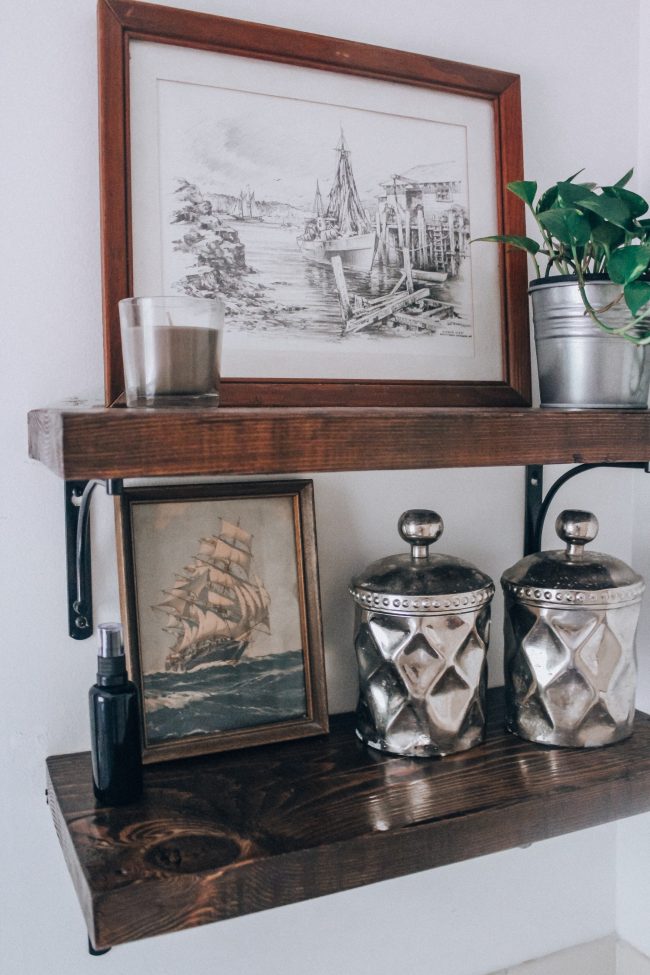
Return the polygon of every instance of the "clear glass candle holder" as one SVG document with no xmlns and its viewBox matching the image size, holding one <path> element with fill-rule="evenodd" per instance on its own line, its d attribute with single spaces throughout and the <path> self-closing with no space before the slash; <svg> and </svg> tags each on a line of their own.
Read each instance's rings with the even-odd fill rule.
<svg viewBox="0 0 650 975">
<path fill-rule="evenodd" d="M 177 296 L 173 297 L 137 297 L 120 300 L 119 308 L 126 400 L 128 407 L 202 407 L 218 405 L 221 363 L 221 352 L 224 323 L 224 305 L 223 300 Z"/>
</svg>

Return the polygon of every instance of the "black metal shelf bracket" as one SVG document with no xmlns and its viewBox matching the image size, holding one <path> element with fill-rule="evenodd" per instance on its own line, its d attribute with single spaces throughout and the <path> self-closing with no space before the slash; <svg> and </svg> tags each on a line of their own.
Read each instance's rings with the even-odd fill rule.
<svg viewBox="0 0 650 975">
<path fill-rule="evenodd" d="M 597 468 L 640 469 L 650 474 L 650 462 L 604 462 L 579 465 L 566 472 L 555 481 L 544 497 L 543 482 L 543 465 L 530 465 L 526 467 L 525 517 L 524 528 L 524 555 L 532 554 L 540 551 L 542 535 L 546 516 L 551 503 L 560 489 L 567 481 L 584 472 Z"/>
<path fill-rule="evenodd" d="M 90 533 L 90 503 L 93 491 L 99 485 L 103 485 L 110 496 L 120 494 L 122 490 L 122 479 L 92 480 L 70 480 L 65 482 L 65 517 L 68 607 L 69 635 L 74 639 L 81 640 L 89 638 L 93 632 L 92 589 Z"/>
</svg>

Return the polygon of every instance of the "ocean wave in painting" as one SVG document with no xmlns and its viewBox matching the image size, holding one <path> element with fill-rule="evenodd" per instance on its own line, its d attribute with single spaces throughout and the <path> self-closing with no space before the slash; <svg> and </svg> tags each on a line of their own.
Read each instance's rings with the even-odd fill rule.
<svg viewBox="0 0 650 975">
<path fill-rule="evenodd" d="M 305 678 L 302 651 L 290 651 L 260 657 L 242 658 L 239 662 L 207 665 L 187 673 L 159 672 L 144 677 L 145 712 L 148 742 L 154 742 L 256 726 L 304 716 L 306 712 Z"/>
</svg>

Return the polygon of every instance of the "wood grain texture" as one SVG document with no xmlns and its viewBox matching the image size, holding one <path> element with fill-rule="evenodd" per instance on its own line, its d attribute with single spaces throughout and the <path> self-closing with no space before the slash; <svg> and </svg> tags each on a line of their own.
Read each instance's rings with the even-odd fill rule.
<svg viewBox="0 0 650 975">
<path fill-rule="evenodd" d="M 120 477 L 288 473 L 327 471 L 403 469 L 650 460 L 650 411 L 561 411 L 534 409 L 403 409 L 371 408 L 291 409 L 279 407 L 270 409 L 224 408 L 210 410 L 64 409 L 34 410 L 29 415 L 29 454 L 66 479 Z"/>
<path fill-rule="evenodd" d="M 130 210 L 130 199 L 128 107 L 128 54 L 121 21 L 109 4 L 100 0 L 97 9 L 99 112 L 100 213 L 102 249 L 102 313 L 104 323 L 111 322 L 111 329 L 103 328 L 105 390 L 124 389 L 121 341 L 114 342 L 115 329 L 119 340 L 118 301 L 132 294 L 132 276 Z"/>
<path fill-rule="evenodd" d="M 494 187 L 497 215 L 495 233 L 524 234 L 524 204 L 511 194 L 504 198 L 506 184 L 523 176 L 522 132 L 519 77 L 511 73 L 418 54 L 159 5 L 121 0 L 98 0 L 100 153 L 105 384 L 107 405 L 116 403 L 124 390 L 118 310 L 118 301 L 133 294 L 133 271 L 130 193 L 129 70 L 129 44 L 136 40 L 211 51 L 461 95 L 489 102 L 492 108 L 495 158 Z M 418 382 L 223 379 L 222 400 L 227 406 L 342 406 L 517 406 L 531 403 L 531 387 L 525 255 L 514 252 L 501 257 L 501 304 L 502 382 Z"/>
<path fill-rule="evenodd" d="M 528 255 L 522 250 L 512 247 L 500 248 L 501 274 L 502 320 L 511 324 L 502 335 L 504 346 L 504 373 L 514 390 L 526 390 L 527 402 L 521 405 L 531 405 L 531 377 L 530 356 L 522 355 L 523 345 L 522 335 L 529 332 L 527 284 L 528 276 Z M 496 170 L 499 175 L 497 195 L 498 219 L 499 226 L 514 228 L 506 232 L 521 236 L 526 234 L 525 212 L 520 200 L 507 190 L 507 186 L 513 179 L 512 173 L 524 172 L 522 128 L 515 120 L 521 119 L 521 92 L 520 79 L 516 76 L 495 104 L 497 137 L 496 142 Z"/>
<path fill-rule="evenodd" d="M 518 389 L 506 382 L 446 382 L 338 380 L 276 380 L 230 379 L 221 379 L 220 392 L 221 405 L 227 407 L 285 406 L 290 407 L 328 407 L 351 406 L 362 408 L 373 407 L 509 407 L 530 405 L 530 392 Z M 517 370 L 508 351 L 511 347 L 508 336 L 502 335 L 504 369 L 512 368 Z M 529 355 L 521 355 L 521 347 L 515 347 L 514 359 L 523 367 L 522 376 L 529 368 Z M 111 405 L 120 405 L 121 399 Z"/>
<path fill-rule="evenodd" d="M 79 754 L 48 758 L 49 798 L 63 849 L 95 946 L 104 947 L 315 897 L 510 848 L 639 813 L 650 808 L 650 717 L 638 713 L 633 738 L 603 749 L 559 750 L 532 745 L 502 731 L 502 692 L 489 692 L 490 716 L 486 744 L 445 759 L 418 760 L 389 757 L 365 748 L 355 739 L 353 715 L 332 717 L 330 736 L 145 768 L 144 799 L 128 807 L 98 809 L 93 798 L 89 755 Z"/>
<path fill-rule="evenodd" d="M 507 91 L 518 76 L 508 72 L 336 38 L 150 3 L 132 2 L 128 0 L 100 0 L 126 32 L 140 38 L 214 50 L 287 63 L 301 63 L 308 66 L 350 74 L 360 74 L 380 79 L 432 87 L 441 86 L 457 93 L 492 99 Z"/>
<path fill-rule="evenodd" d="M 55 410 L 37 410 L 28 415 L 28 456 L 36 458 L 47 467 L 57 473 L 62 474 L 66 467 L 65 459 L 62 455 L 63 444 L 62 425 L 63 412 Z"/>
</svg>

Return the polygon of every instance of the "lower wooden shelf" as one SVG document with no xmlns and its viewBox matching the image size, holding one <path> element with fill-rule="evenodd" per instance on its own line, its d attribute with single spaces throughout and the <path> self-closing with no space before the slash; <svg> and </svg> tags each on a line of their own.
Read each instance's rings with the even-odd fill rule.
<svg viewBox="0 0 650 975">
<path fill-rule="evenodd" d="M 145 768 L 145 793 L 140 803 L 120 808 L 98 808 L 92 794 L 90 760 L 87 752 L 48 758 L 48 797 L 56 829 L 96 949 L 315 897 L 510 848 L 650 810 L 650 717 L 639 712 L 633 738 L 605 749 L 560 750 L 531 745 L 503 732 L 502 691 L 491 691 L 489 727 L 486 744 L 465 753 L 440 760 L 399 759 L 372 752 L 355 740 L 353 715 L 333 716 L 330 736 Z"/>
</svg>

